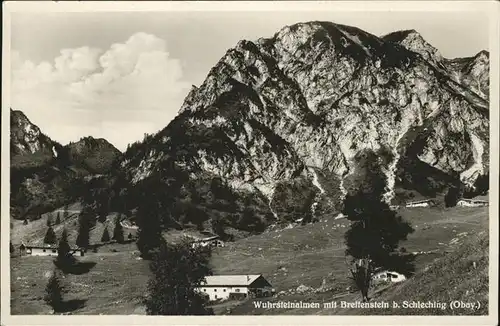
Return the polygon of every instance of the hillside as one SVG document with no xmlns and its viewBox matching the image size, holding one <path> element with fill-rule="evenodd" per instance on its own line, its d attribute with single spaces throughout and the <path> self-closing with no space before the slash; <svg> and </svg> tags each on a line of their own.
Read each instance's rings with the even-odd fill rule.
<svg viewBox="0 0 500 326">
<path fill-rule="evenodd" d="M 397 302 L 410 301 L 450 303 L 455 300 L 474 304 L 478 302 L 482 305 L 476 309 L 443 309 L 435 308 L 378 310 L 368 309 L 362 314 L 421 315 L 487 315 L 489 300 L 489 241 L 487 232 L 483 231 L 476 234 L 472 234 L 461 246 L 451 253 L 440 259 L 415 275 L 412 279 L 389 289 L 376 298 L 377 301 Z"/>
<path fill-rule="evenodd" d="M 279 228 L 238 240 L 214 251 L 211 263 L 215 274 L 245 273 L 262 273 L 276 289 L 277 297 L 262 299 L 266 301 L 291 301 L 330 302 L 334 300 L 356 301 L 360 299 L 359 293 L 351 293 L 346 289 L 350 284 L 347 278 L 342 237 L 348 225 L 348 220 L 326 218 L 317 223 L 286 228 Z M 414 208 L 400 210 L 402 217 L 412 223 L 416 230 L 403 245 L 409 252 L 432 252 L 417 255 L 416 263 L 417 273 L 413 278 L 400 285 L 390 287 L 380 294 L 380 300 L 402 299 L 407 295 L 421 295 L 422 300 L 432 293 L 435 287 L 445 288 L 448 281 L 458 285 L 457 289 L 448 293 L 459 298 L 478 281 L 483 282 L 485 274 L 478 273 L 472 274 L 471 261 L 476 261 L 477 272 L 487 268 L 487 243 L 484 239 L 488 225 L 488 208 L 461 208 L 455 207 L 447 209 Z M 71 313 L 78 314 L 145 314 L 141 302 L 149 276 L 147 262 L 138 259 L 136 245 L 132 243 L 123 245 L 110 245 L 99 248 L 98 254 L 90 252 L 79 260 L 86 262 L 96 262 L 95 266 L 86 274 L 68 276 L 64 282 L 68 289 L 67 299 L 85 300 L 84 306 Z M 48 308 L 41 299 L 43 295 L 45 282 L 38 282 L 53 268 L 52 257 L 27 257 L 11 259 L 11 275 L 13 279 L 12 305 L 13 313 L 41 314 L 47 312 Z M 323 309 L 255 309 L 252 300 L 238 302 L 229 302 L 214 306 L 216 314 L 258 315 L 351 314 L 359 315 L 359 311 Z M 98 223 L 96 231 L 92 233 L 92 243 L 99 240 L 103 224 Z M 69 225 L 70 243 L 74 243 L 76 227 Z M 471 293 L 480 299 L 483 292 Z M 19 222 L 13 229 L 26 227 Z M 44 236 L 42 231 L 34 237 Z M 69 221 L 76 221 L 75 217 L 70 217 Z M 479 235 L 483 240 L 475 242 Z M 441 267 L 451 265 L 451 269 Z M 71 210 L 79 208 L 71 206 Z"/>
<path fill-rule="evenodd" d="M 10 109 L 10 141 L 11 167 L 18 168 L 36 167 L 44 164 L 50 161 L 57 156 L 57 150 L 59 150 L 61 146 L 42 133 L 39 127 L 31 123 L 31 122 L 22 111 Z"/>
<path fill-rule="evenodd" d="M 108 172 L 112 166 L 120 157 L 121 153 L 112 145 L 103 139 L 84 138 L 77 142 L 64 146 L 46 136 L 39 127 L 32 123 L 22 111 L 16 110 L 11 110 L 10 141 L 11 153 L 11 193 L 10 204 L 11 216 L 15 219 L 37 219 L 42 214 L 52 210 L 66 203 L 73 202 L 83 196 L 85 177 Z"/>
<path fill-rule="evenodd" d="M 175 119 L 161 131 L 131 145 L 124 154 L 120 169 L 109 176 L 113 191 L 107 195 L 123 197 L 121 201 L 136 205 L 134 196 L 149 189 L 164 187 L 169 197 L 163 204 L 165 211 L 164 224 L 182 227 L 187 223 L 207 226 L 221 211 L 226 224 L 241 229 L 261 229 L 276 223 L 287 223 L 311 211 L 312 204 L 318 203 L 322 214 L 337 214 L 345 192 L 343 181 L 355 168 L 354 156 L 363 151 L 386 152 L 385 172 L 387 184 L 385 199 L 389 202 L 405 201 L 408 197 L 429 198 L 442 196 L 452 187 L 465 187 L 470 191 L 489 171 L 489 102 L 470 82 L 467 71 L 486 79 L 488 65 L 482 54 L 477 55 L 477 68 L 460 68 L 463 72 L 457 83 L 455 68 L 415 31 L 405 31 L 378 37 L 354 27 L 326 22 L 308 22 L 285 27 L 271 37 L 251 41 L 243 40 L 227 52 L 211 70 L 202 85 L 192 88 Z M 194 203 L 195 217 L 185 217 L 184 202 Z M 252 207 L 251 218 L 244 218 L 244 207 Z M 209 187 L 213 182 L 217 183 L 217 191 Z"/>
<path fill-rule="evenodd" d="M 109 172 L 115 160 L 120 156 L 121 152 L 103 138 L 96 139 L 89 136 L 80 139 L 78 142 L 70 142 L 66 147 L 69 153 L 70 158 L 73 164 L 84 166 L 88 171 L 94 174 L 103 174 Z"/>
<path fill-rule="evenodd" d="M 57 238 L 61 236 L 63 229 L 66 229 L 68 233 L 68 240 L 71 244 L 75 243 L 78 232 L 78 218 L 82 206 L 78 203 L 67 206 L 68 215 L 65 219 L 64 215 L 65 207 L 60 207 L 53 211 L 42 214 L 40 219 L 31 221 L 25 226 L 22 220 L 16 220 L 12 221 L 11 235 L 10 239 L 14 245 L 18 245 L 22 243 L 33 245 L 43 245 L 43 240 L 47 230 L 47 219 L 51 219 Z M 90 243 L 99 243 L 105 227 L 107 227 L 110 234 L 113 230 L 116 214 L 110 214 L 105 223 L 98 223 L 90 230 Z M 61 219 L 61 224 L 54 224 L 58 213 Z"/>
<path fill-rule="evenodd" d="M 488 244 L 487 240 L 488 218 L 488 208 L 456 208 L 436 209 L 419 208 L 405 209 L 400 212 L 404 219 L 411 222 L 416 231 L 402 245 L 409 253 L 428 252 L 424 254 L 418 254 L 416 260 L 416 274 L 410 279 L 400 284 L 374 289 L 372 296 L 374 301 L 433 300 L 449 302 L 453 299 L 471 300 L 476 298 L 483 302 L 488 293 Z M 246 239 L 218 250 L 213 260 L 216 272 L 221 274 L 236 273 L 262 273 L 276 288 L 278 296 L 273 298 L 265 298 L 261 301 L 320 302 L 343 301 L 352 302 L 362 300 L 358 292 L 350 293 L 347 289 L 351 284 L 348 278 L 348 272 L 344 259 L 344 250 L 342 236 L 346 229 L 346 219 L 324 221 L 314 224 L 264 234 Z M 292 315 L 317 314 L 321 315 L 340 314 L 344 315 L 375 314 L 412 314 L 411 310 L 359 309 L 259 309 L 254 307 L 252 299 L 240 303 L 222 304 L 217 313 L 236 315 Z M 473 313 L 486 314 L 487 310 L 480 310 Z M 422 311 L 414 310 L 414 314 L 427 314 Z M 477 270 L 471 267 L 472 261 L 476 262 Z M 304 293 L 298 290 L 302 284 Z M 455 314 L 464 314 L 459 309 Z M 452 313 L 449 309 L 442 314 Z M 454 287 L 449 289 L 448 283 Z M 485 282 L 483 287 L 479 282 Z"/>
</svg>

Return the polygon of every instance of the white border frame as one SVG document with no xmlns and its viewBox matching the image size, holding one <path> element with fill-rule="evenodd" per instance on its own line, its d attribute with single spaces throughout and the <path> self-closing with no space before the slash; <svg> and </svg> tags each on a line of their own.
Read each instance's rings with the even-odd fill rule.
<svg viewBox="0 0 500 326">
<path fill-rule="evenodd" d="M 1 325 L 170 325 L 312 325 L 352 324 L 373 325 L 419 325 L 495 325 L 498 321 L 498 208 L 498 164 L 498 154 L 499 74 L 499 42 L 500 38 L 499 27 L 500 2 L 492 1 L 329 1 L 262 1 L 228 2 L 224 1 L 172 2 L 130 1 L 88 2 L 11 1 L 3 3 L 3 33 L 2 126 L 2 165 L 1 183 L 2 187 L 1 226 L 2 233 L 1 242 L 2 253 L 1 258 Z M 314 11 L 328 11 L 419 11 L 440 12 L 481 11 L 488 15 L 490 23 L 490 152 L 490 202 L 489 210 L 490 230 L 489 303 L 489 316 L 310 316 L 217 316 L 207 317 L 177 316 L 154 317 L 150 316 L 124 315 L 76 316 L 10 315 L 10 256 L 8 252 L 10 233 L 9 223 L 10 163 L 10 101 L 10 14 L 14 12 L 71 12 L 112 11 L 116 12 L 133 11 Z"/>
</svg>

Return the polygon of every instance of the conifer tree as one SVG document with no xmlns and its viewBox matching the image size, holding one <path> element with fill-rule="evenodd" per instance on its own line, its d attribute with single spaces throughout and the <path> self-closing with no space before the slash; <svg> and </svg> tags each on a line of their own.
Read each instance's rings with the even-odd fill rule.
<svg viewBox="0 0 500 326">
<path fill-rule="evenodd" d="M 47 218 L 47 222 L 46 223 L 47 227 L 51 227 L 53 223 L 51 214 L 49 214 Z"/>
<path fill-rule="evenodd" d="M 81 248 L 86 248 L 89 246 L 90 242 L 90 231 L 91 227 L 89 218 L 91 218 L 86 214 L 82 214 L 79 217 L 78 223 L 79 221 L 78 235 L 76 241 L 76 245 Z"/>
<path fill-rule="evenodd" d="M 69 208 L 67 204 L 64 207 L 63 215 L 64 219 L 67 219 L 69 216 L 69 212 L 68 208 Z"/>
<path fill-rule="evenodd" d="M 202 248 L 192 249 L 189 243 L 186 241 L 177 245 L 173 246 L 165 244 L 161 245 L 159 251 L 153 255 L 153 259 L 150 266 L 153 275 L 148 284 L 148 295 L 145 300 L 146 310 L 148 315 L 209 315 L 213 314 L 213 310 L 206 307 L 208 300 L 203 294 L 197 291 L 197 289 L 208 275 L 213 274 L 209 265 L 210 253 L 210 248 Z"/>
<path fill-rule="evenodd" d="M 138 207 L 136 217 L 138 228 L 138 233 L 137 246 L 143 258 L 148 259 L 155 250 L 157 250 L 163 241 L 162 232 L 163 228 L 169 226 L 179 226 L 178 222 L 172 217 L 180 191 L 181 187 L 187 176 L 184 172 L 177 167 L 174 160 L 170 158 L 163 163 L 159 178 L 148 178 L 141 183 L 141 188 L 148 189 L 152 191 L 144 191 L 136 193 L 137 197 Z"/>
<path fill-rule="evenodd" d="M 70 262 L 70 247 L 68 241 L 68 237 L 66 228 L 65 230 L 64 228 L 58 245 L 58 255 L 56 259 L 56 262 L 62 267 L 68 263 Z"/>
<path fill-rule="evenodd" d="M 113 233 L 113 238 L 111 238 L 119 243 L 123 243 L 124 239 L 124 233 L 123 228 L 121 224 L 121 214 L 118 214 L 118 215 L 115 220 L 115 223 Z"/>
<path fill-rule="evenodd" d="M 101 239 L 101 242 L 106 242 L 110 241 L 110 237 L 107 227 L 107 225 L 104 229 Z"/>
<path fill-rule="evenodd" d="M 462 187 L 458 186 L 453 186 L 448 189 L 448 191 L 444 198 L 445 206 L 448 207 L 452 207 L 456 206 L 456 205 L 463 193 L 463 191 Z"/>
<path fill-rule="evenodd" d="M 106 206 L 107 202 L 105 203 L 100 202 L 99 204 L 98 202 L 98 221 L 102 223 L 103 223 L 106 221 L 108 213 L 108 210 Z"/>
<path fill-rule="evenodd" d="M 162 241 L 160 217 L 157 204 L 153 202 L 149 203 L 144 203 L 139 206 L 137 211 L 138 233 L 137 246 L 143 258 L 147 259 L 151 258 L 151 254 L 161 245 Z"/>
<path fill-rule="evenodd" d="M 161 181 L 151 184 L 156 186 L 155 193 L 143 195 L 139 204 L 136 215 L 138 229 L 137 236 L 137 247 L 141 253 L 142 258 L 147 259 L 151 258 L 152 253 L 159 248 L 163 241 L 161 232 L 162 228 L 162 218 L 165 218 L 164 214 L 170 214 L 162 209 L 161 203 L 162 197 L 161 191 L 164 186 Z"/>
<path fill-rule="evenodd" d="M 62 294 L 63 290 L 63 286 L 61 284 L 60 277 L 55 269 L 50 277 L 46 286 L 44 300 L 47 304 L 53 308 L 54 312 L 58 312 L 62 309 L 63 298 Z"/>
<path fill-rule="evenodd" d="M 377 269 L 385 269 L 399 272 L 408 276 L 414 272 L 413 255 L 405 255 L 398 250 L 399 242 L 407 239 L 408 234 L 414 231 L 412 227 L 393 211 L 383 199 L 386 185 L 385 177 L 381 169 L 380 158 L 384 156 L 385 152 L 377 153 L 366 151 L 358 154 L 355 158 L 357 162 L 356 169 L 346 181 L 348 193 L 345 198 L 343 212 L 351 222 L 351 226 L 345 234 L 346 256 L 351 258 L 350 272 L 353 280 L 360 291 L 364 301 L 369 301 L 368 292 L 372 276 Z"/>
<path fill-rule="evenodd" d="M 227 233 L 226 235 L 225 228 L 226 224 L 222 217 L 220 215 L 216 215 L 216 218 L 213 218 L 212 221 L 212 231 L 217 235 L 221 238 L 219 239 L 226 241 Z"/>
<path fill-rule="evenodd" d="M 49 227 L 47 230 L 46 234 L 44 238 L 44 243 L 47 244 L 53 244 L 57 243 L 57 238 L 55 233 L 52 227 Z"/>
<path fill-rule="evenodd" d="M 61 222 L 60 212 L 57 212 L 56 221 L 55 223 L 58 224 L 62 223 Z"/>
</svg>

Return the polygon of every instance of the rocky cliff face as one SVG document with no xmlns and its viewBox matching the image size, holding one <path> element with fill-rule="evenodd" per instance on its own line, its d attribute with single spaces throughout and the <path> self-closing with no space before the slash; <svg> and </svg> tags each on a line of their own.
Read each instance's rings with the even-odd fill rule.
<svg viewBox="0 0 500 326">
<path fill-rule="evenodd" d="M 396 187 L 416 189 L 425 195 L 433 195 L 446 190 L 447 182 L 457 175 L 464 184 L 472 186 L 478 177 L 488 172 L 488 146 L 489 142 L 488 99 L 484 91 L 487 77 L 487 61 L 482 53 L 460 66 L 443 57 L 416 32 L 398 32 L 381 38 L 353 27 L 324 22 L 311 22 L 285 27 L 271 38 L 240 42 L 226 53 L 210 72 L 202 85 L 191 90 L 177 116 L 164 130 L 150 137 L 141 145 L 128 150 L 122 165 L 133 185 L 147 178 L 158 178 L 167 165 L 174 165 L 194 179 L 208 175 L 225 180 L 234 192 L 257 193 L 265 196 L 274 215 L 284 196 L 300 190 L 281 186 L 297 179 L 318 197 L 333 200 L 333 207 L 345 191 L 343 181 L 355 167 L 353 157 L 362 150 L 388 150 L 391 154 L 384 169 L 387 179 L 387 200 L 392 201 Z"/>
<path fill-rule="evenodd" d="M 445 63 L 453 73 L 453 77 L 457 82 L 461 83 L 465 86 L 468 87 L 485 100 L 489 100 L 489 53 L 486 51 L 482 51 L 473 57 L 469 58 L 462 58 L 447 60 Z"/>
<path fill-rule="evenodd" d="M 407 30 L 403 31 L 399 31 L 391 33 L 382 37 L 384 41 L 393 43 L 398 44 L 409 50 L 419 54 L 427 61 L 437 66 L 441 63 L 444 59 L 438 49 L 437 49 L 427 42 L 417 31 L 413 30 Z"/>
<path fill-rule="evenodd" d="M 443 57 L 439 51 L 424 40 L 420 34 L 414 30 L 400 31 L 389 34 L 383 37 L 384 40 L 390 42 L 398 44 L 411 51 L 418 53 L 428 62 L 445 74 L 448 74 L 456 82 L 461 84 L 472 91 L 477 95 L 485 100 L 489 100 L 489 53 L 483 50 L 472 57 L 448 59 Z"/>
<path fill-rule="evenodd" d="M 10 153 L 12 166 L 35 166 L 51 160 L 57 155 L 57 148 L 60 146 L 41 132 L 39 128 L 30 121 L 22 111 L 16 110 L 11 110 L 10 134 L 11 136 L 11 149 Z"/>
</svg>

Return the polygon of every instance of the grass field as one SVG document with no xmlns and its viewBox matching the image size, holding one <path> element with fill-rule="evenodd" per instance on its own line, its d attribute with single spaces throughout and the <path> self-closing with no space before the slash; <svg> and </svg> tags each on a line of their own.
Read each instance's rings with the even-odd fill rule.
<svg viewBox="0 0 500 326">
<path fill-rule="evenodd" d="M 240 273 L 244 272 L 261 273 L 276 287 L 276 291 L 287 291 L 302 284 L 318 289 L 324 277 L 331 291 L 325 293 L 289 294 L 263 300 L 273 302 L 284 301 L 299 302 L 329 302 L 337 298 L 348 301 L 360 300 L 359 293 L 349 293 L 345 290 L 349 284 L 347 270 L 344 261 L 342 239 L 345 228 L 331 228 L 331 223 L 323 222 L 282 231 L 275 236 L 268 233 L 255 237 L 249 238 L 234 244 L 230 247 L 219 249 L 218 256 L 213 260 L 218 273 Z M 403 209 L 398 212 L 415 227 L 415 231 L 403 245 L 409 252 L 434 251 L 430 254 L 418 255 L 415 263 L 417 271 L 422 271 L 427 267 L 447 258 L 446 252 L 453 252 L 473 235 L 488 229 L 488 208 L 455 208 L 445 209 L 419 208 Z M 231 308 L 229 313 L 225 308 L 219 312 L 238 315 L 257 314 L 359 314 L 359 311 L 322 309 L 258 309 L 253 306 L 253 301 L 249 300 Z M 420 284 L 422 292 L 428 291 L 432 292 L 433 283 Z M 301 250 L 297 253 L 292 249 L 297 246 L 308 247 L 308 250 Z M 286 274 L 280 271 L 282 265 L 288 269 Z"/>
<path fill-rule="evenodd" d="M 489 285 L 488 273 L 489 261 L 489 248 L 488 233 L 484 231 L 472 235 L 461 244 L 456 250 L 429 266 L 429 268 L 416 274 L 412 279 L 391 288 L 380 295 L 376 300 L 392 302 L 402 302 L 406 300 L 425 302 L 436 302 L 449 303 L 456 299 L 467 303 L 480 303 L 479 309 L 470 309 L 466 308 L 450 309 L 449 305 L 443 309 L 437 308 L 403 309 L 403 307 L 396 309 L 368 309 L 362 312 L 366 314 L 429 315 L 483 315 L 488 313 Z"/>
<path fill-rule="evenodd" d="M 83 300 L 83 307 L 73 312 L 79 314 L 143 314 L 140 301 L 145 290 L 149 274 L 147 262 L 137 259 L 137 254 L 134 255 L 135 243 L 123 245 L 112 245 L 101 247 L 98 254 L 90 253 L 83 257 L 78 257 L 79 261 L 88 263 L 93 262 L 97 264 L 87 273 L 80 275 L 67 275 L 62 281 L 67 291 L 64 295 L 64 301 L 77 300 Z M 51 308 L 44 303 L 43 298 L 49 273 L 54 270 L 53 257 L 33 257 L 26 256 L 11 259 L 11 314 L 51 314 Z M 111 250 L 120 250 L 115 253 Z"/>
<path fill-rule="evenodd" d="M 281 295 L 267 300 L 274 301 L 302 301 L 329 302 L 335 299 L 356 300 L 359 294 L 347 292 L 349 281 L 344 259 L 343 235 L 350 221 L 344 219 L 324 219 L 318 223 L 268 232 L 236 241 L 214 251 L 211 263 L 215 274 L 263 274 Z M 64 297 L 68 300 L 85 300 L 83 306 L 71 313 L 78 314 L 144 314 L 144 309 L 140 303 L 150 275 L 146 261 L 138 260 L 135 243 L 108 245 L 100 248 L 98 254 L 90 253 L 80 260 L 97 263 L 87 274 L 68 276 L 64 279 L 68 292 Z M 402 209 L 398 212 L 415 227 L 415 231 L 403 245 L 409 252 L 435 250 L 432 254 L 419 255 L 416 260 L 417 270 L 421 271 L 433 264 L 444 264 L 451 254 L 473 235 L 488 229 L 488 208 L 456 208 L 447 209 L 425 208 Z M 45 314 L 51 311 L 42 300 L 47 281 L 46 274 L 54 269 L 51 257 L 20 257 L 11 259 L 12 297 L 12 314 Z M 214 308 L 217 314 L 358 314 L 350 310 L 272 309 L 256 309 L 249 300 L 241 302 L 228 302 Z M 425 281 L 417 281 L 418 273 L 414 280 L 408 280 L 403 285 L 411 286 L 404 293 L 410 293 L 417 288 L 422 293 L 432 291 L 432 275 Z M 323 283 L 325 291 L 296 293 L 295 289 L 301 285 L 317 290 Z M 31 233 L 43 238 L 46 229 L 44 221 L 40 221 L 42 232 L 33 226 Z M 399 290 L 393 286 L 378 295 L 396 296 Z M 97 229 L 93 234 L 100 239 L 102 231 Z M 480 252 L 470 252 L 471 256 L 480 255 Z M 454 268 L 456 274 L 463 271 L 459 268 Z M 458 255 L 455 259 L 459 261 L 464 258 Z M 19 231 L 18 239 L 23 237 Z"/>
</svg>

